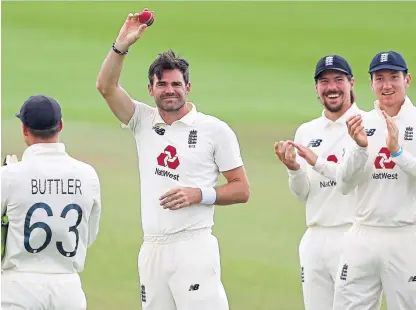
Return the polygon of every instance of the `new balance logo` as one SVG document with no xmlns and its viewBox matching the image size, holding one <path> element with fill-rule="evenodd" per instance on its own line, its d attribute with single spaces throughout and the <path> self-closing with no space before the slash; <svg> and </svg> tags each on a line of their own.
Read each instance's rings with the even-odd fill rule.
<svg viewBox="0 0 416 310">
<path fill-rule="evenodd" d="M 344 264 L 341 272 L 340 279 L 344 281 L 346 281 L 347 278 L 348 266 L 347 264 Z"/>
<path fill-rule="evenodd" d="M 152 129 L 159 135 L 164 135 L 165 133 L 165 129 L 161 128 L 158 126 L 154 126 Z"/>
<path fill-rule="evenodd" d="M 322 139 L 313 139 L 309 142 L 308 147 L 319 147 L 322 142 Z"/>
<path fill-rule="evenodd" d="M 189 291 L 195 291 L 199 289 L 199 284 L 194 284 L 190 286 Z"/>
<path fill-rule="evenodd" d="M 410 282 L 416 282 L 416 276 L 410 276 L 409 280 L 407 281 Z"/>
<path fill-rule="evenodd" d="M 367 136 L 373 136 L 376 130 L 377 129 L 365 129 L 365 132 Z"/>
<path fill-rule="evenodd" d="M 412 141 L 413 139 L 413 127 L 406 127 L 404 136 L 404 140 L 408 141 Z"/>
</svg>

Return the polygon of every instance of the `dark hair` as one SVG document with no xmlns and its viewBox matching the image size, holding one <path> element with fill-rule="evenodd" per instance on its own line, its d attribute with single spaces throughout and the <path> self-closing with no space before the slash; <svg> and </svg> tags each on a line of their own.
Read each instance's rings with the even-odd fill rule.
<svg viewBox="0 0 416 310">
<path fill-rule="evenodd" d="M 59 133 L 59 125 L 49 129 L 43 130 L 36 130 L 28 128 L 28 131 L 36 138 L 44 140 L 49 139 L 55 136 Z"/>
<path fill-rule="evenodd" d="M 356 98 L 355 99 L 355 94 L 353 90 L 354 89 L 351 89 L 350 94 L 350 103 L 352 104 L 354 103 Z M 352 77 L 351 75 L 347 75 L 348 82 L 349 81 L 351 81 Z"/>
<path fill-rule="evenodd" d="M 150 66 L 148 73 L 149 84 L 153 85 L 155 74 L 158 79 L 162 79 L 162 75 L 165 70 L 173 70 L 177 69 L 181 71 L 186 85 L 189 81 L 189 63 L 184 59 L 178 58 L 172 50 L 169 50 L 158 55 L 158 56 Z"/>
<path fill-rule="evenodd" d="M 353 90 L 351 90 L 350 95 L 350 101 L 352 105 L 355 101 L 355 92 L 354 94 Z"/>
</svg>

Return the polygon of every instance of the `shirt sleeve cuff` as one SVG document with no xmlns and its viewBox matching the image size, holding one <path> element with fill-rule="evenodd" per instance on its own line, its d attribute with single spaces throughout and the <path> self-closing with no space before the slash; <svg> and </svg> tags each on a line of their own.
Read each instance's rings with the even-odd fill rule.
<svg viewBox="0 0 416 310">
<path fill-rule="evenodd" d="M 238 160 L 234 161 L 236 162 L 229 163 L 231 164 L 221 166 L 221 168 L 219 168 L 219 170 L 221 173 L 226 172 L 231 170 L 236 169 L 243 166 L 244 164 L 242 160 L 242 159 Z"/>
<path fill-rule="evenodd" d="M 368 147 L 362 147 L 357 144 L 356 143 L 355 150 L 357 150 L 359 152 L 366 153 L 368 151 Z"/>
<path fill-rule="evenodd" d="M 287 169 L 288 174 L 290 178 L 294 178 L 302 176 L 306 173 L 305 172 L 304 170 L 300 168 L 300 169 L 297 170 L 293 170 Z"/>
<path fill-rule="evenodd" d="M 325 168 L 326 162 L 324 158 L 320 157 L 318 157 L 316 162 L 314 166 L 313 165 L 313 170 L 314 170 L 319 173 L 322 174 Z"/>
<path fill-rule="evenodd" d="M 393 161 L 400 166 L 406 165 L 407 163 L 411 161 L 413 156 L 407 151 L 404 148 L 399 156 L 393 158 Z M 416 162 L 416 159 L 414 159 L 415 160 Z"/>
</svg>

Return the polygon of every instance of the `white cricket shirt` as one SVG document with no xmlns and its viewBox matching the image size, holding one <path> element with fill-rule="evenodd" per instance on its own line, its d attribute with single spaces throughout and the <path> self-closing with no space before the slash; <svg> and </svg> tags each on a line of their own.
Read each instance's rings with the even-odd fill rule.
<svg viewBox="0 0 416 310">
<path fill-rule="evenodd" d="M 66 153 L 64 144 L 58 143 L 33 144 L 26 149 L 20 162 L 1 167 L 1 210 L 2 214 L 6 213 L 9 219 L 9 224 L 6 245 L 6 254 L 2 264 L 2 270 L 10 269 L 21 272 L 44 273 L 74 273 L 83 271 L 88 246 L 94 242 L 98 233 L 101 208 L 100 191 L 100 184 L 96 171 L 92 166 L 72 158 Z"/>
<path fill-rule="evenodd" d="M 181 119 L 169 125 L 164 122 L 156 108 L 136 101 L 135 112 L 127 126 L 134 132 L 138 152 L 141 189 L 141 203 L 142 225 L 145 236 L 160 236 L 181 231 L 209 227 L 213 226 L 214 206 L 200 205 L 195 205 L 177 210 L 164 209 L 160 204 L 159 197 L 174 187 L 214 187 L 217 183 L 220 172 L 228 171 L 243 165 L 238 141 L 236 135 L 226 123 L 214 117 L 198 112 L 193 104 L 191 110 Z"/>
<path fill-rule="evenodd" d="M 416 138 L 415 134 L 416 120 L 416 108 L 407 97 L 399 113 L 393 119 L 399 130 L 399 143 L 405 151 L 399 156 L 393 159 L 386 146 L 387 128 L 385 119 L 381 112 L 377 100 L 374 104 L 374 109 L 363 116 L 363 124 L 368 137 L 368 148 L 361 148 L 355 144 L 346 154 L 344 164 L 339 167 L 338 183 L 342 191 L 347 194 L 355 188 L 358 199 L 358 205 L 356 221 L 364 225 L 390 227 L 409 225 L 416 225 Z"/>
<path fill-rule="evenodd" d="M 348 117 L 362 112 L 355 103 L 337 120 L 333 121 L 327 119 L 323 111 L 322 116 L 311 121 L 303 124 L 296 131 L 294 142 L 309 148 L 319 157 L 314 167 L 310 166 L 304 159 L 297 155 L 297 160 L 301 167 L 298 171 L 294 171 L 287 169 L 289 176 L 289 186 L 292 193 L 301 201 L 305 203 L 306 213 L 306 223 L 308 227 L 316 226 L 327 227 L 339 226 L 352 223 L 355 210 L 355 204 L 352 196 L 344 196 L 336 185 L 336 181 L 337 167 L 342 160 L 346 148 L 354 142 L 348 134 L 346 123 Z"/>
</svg>

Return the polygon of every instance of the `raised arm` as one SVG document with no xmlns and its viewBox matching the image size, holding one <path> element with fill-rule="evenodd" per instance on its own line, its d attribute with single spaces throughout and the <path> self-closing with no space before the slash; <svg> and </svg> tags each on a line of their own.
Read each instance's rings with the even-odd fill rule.
<svg viewBox="0 0 416 310">
<path fill-rule="evenodd" d="M 112 48 L 107 55 L 103 63 L 97 78 L 96 87 L 107 103 L 113 113 L 123 124 L 127 124 L 133 115 L 134 114 L 135 106 L 133 99 L 129 95 L 119 84 L 120 75 L 123 67 L 124 60 L 130 46 L 136 42 L 141 36 L 147 27 L 147 25 L 139 23 L 139 13 L 129 14 L 121 29 L 117 38 Z"/>
<path fill-rule="evenodd" d="M 344 157 L 345 159 L 342 164 L 341 163 L 337 172 L 337 177 L 336 181 L 343 194 L 348 194 L 357 186 L 361 174 L 368 159 L 368 153 L 367 149 L 368 143 L 368 139 L 362 124 L 362 117 L 359 115 L 349 117 L 347 121 L 348 133 L 354 140 L 357 143 L 347 150 Z"/>
<path fill-rule="evenodd" d="M 382 112 L 385 118 L 388 132 L 388 136 L 386 142 L 388 148 L 395 163 L 407 174 L 416 179 L 416 157 L 414 156 L 404 148 L 399 145 L 399 131 L 394 121 L 391 117 L 387 115 L 385 111 Z"/>
</svg>

